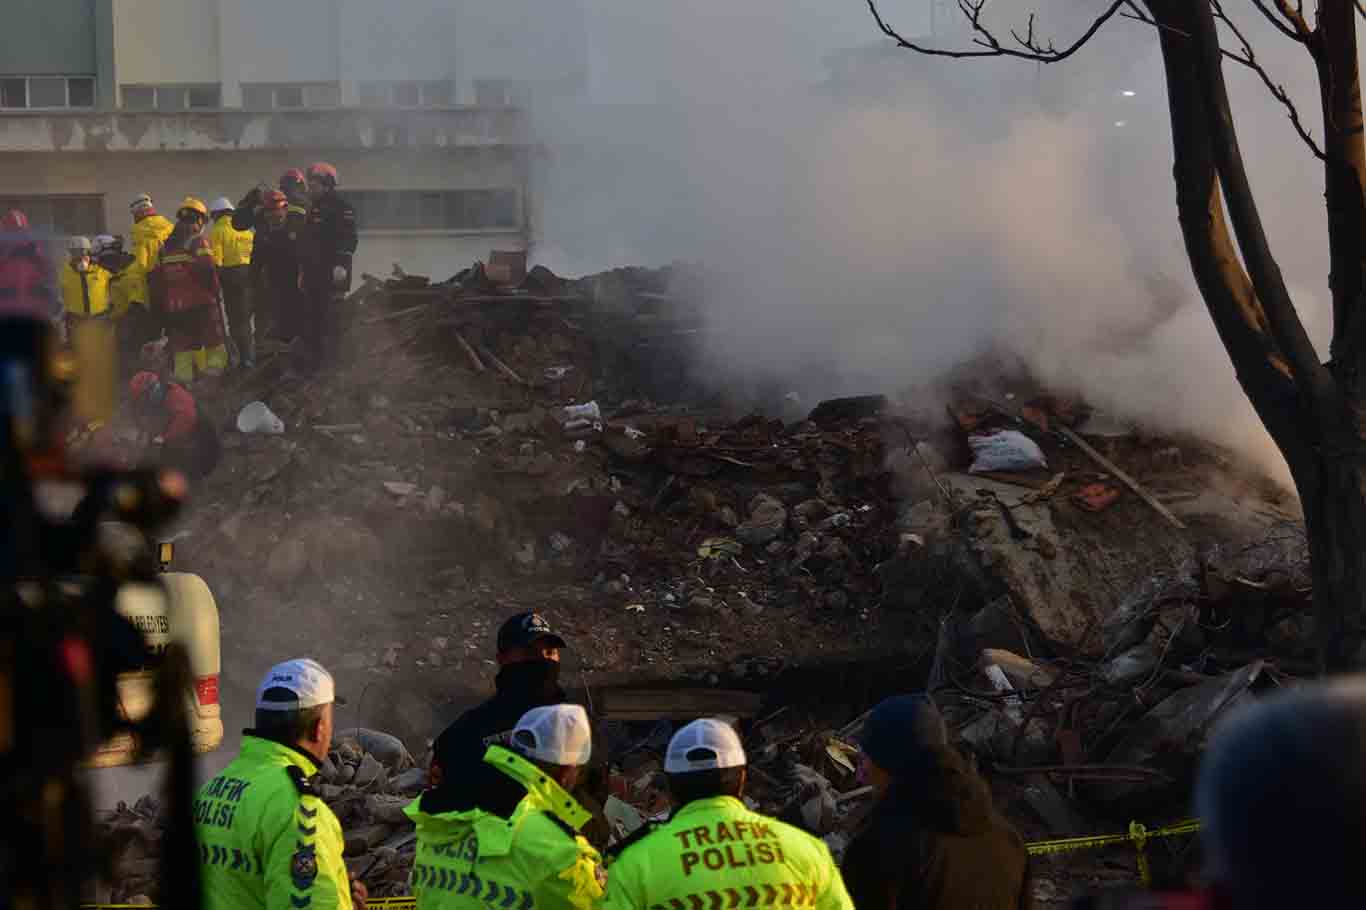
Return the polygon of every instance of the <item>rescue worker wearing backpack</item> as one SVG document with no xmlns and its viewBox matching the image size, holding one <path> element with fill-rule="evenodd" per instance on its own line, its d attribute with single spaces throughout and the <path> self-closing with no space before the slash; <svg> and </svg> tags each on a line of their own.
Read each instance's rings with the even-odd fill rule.
<svg viewBox="0 0 1366 910">
<path fill-rule="evenodd" d="M 187 196 L 178 210 L 176 227 L 162 246 L 149 278 L 153 307 L 166 325 L 175 378 L 184 385 L 193 382 L 197 375 L 220 376 L 228 364 L 227 341 L 227 322 L 222 303 L 221 290 L 211 248 L 204 232 L 209 213 L 203 201 Z"/>
<path fill-rule="evenodd" d="M 254 240 L 254 232 L 238 230 L 233 226 L 234 207 L 227 198 L 223 197 L 216 200 L 209 208 L 213 223 L 209 236 L 214 262 L 217 268 L 237 363 L 248 368 L 255 366 L 255 320 L 251 297 L 250 266 Z"/>
<path fill-rule="evenodd" d="M 404 810 L 416 822 L 417 850 L 409 882 L 419 910 L 485 910 L 494 905 L 512 910 L 591 910 L 601 903 L 607 878 L 598 853 L 579 832 L 591 815 L 570 794 L 581 769 L 591 757 L 591 729 L 586 711 L 579 705 L 559 704 L 534 708 L 523 715 L 511 733 L 509 748 L 489 746 L 484 761 L 517 785 L 515 794 L 467 793 L 464 803 L 436 813 L 426 809 L 430 790 Z"/>
</svg>

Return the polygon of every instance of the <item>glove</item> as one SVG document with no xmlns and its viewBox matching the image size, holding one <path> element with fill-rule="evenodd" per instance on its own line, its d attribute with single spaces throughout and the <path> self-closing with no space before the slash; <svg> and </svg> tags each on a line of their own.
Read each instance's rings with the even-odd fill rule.
<svg viewBox="0 0 1366 910">
<path fill-rule="evenodd" d="M 347 272 L 345 268 L 341 266 L 335 266 L 332 273 L 333 282 L 339 285 L 343 285 L 346 281 L 347 277 Z"/>
</svg>

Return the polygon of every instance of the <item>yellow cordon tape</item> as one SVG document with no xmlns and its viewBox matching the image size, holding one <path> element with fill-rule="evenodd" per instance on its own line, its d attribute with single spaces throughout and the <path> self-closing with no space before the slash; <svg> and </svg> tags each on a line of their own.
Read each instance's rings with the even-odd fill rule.
<svg viewBox="0 0 1366 910">
<path fill-rule="evenodd" d="M 1079 837 L 1027 843 L 1026 848 L 1030 855 L 1042 855 L 1103 847 L 1132 842 L 1136 848 L 1139 876 L 1144 886 L 1151 886 L 1151 874 L 1145 847 L 1149 840 L 1194 834 L 1201 829 L 1200 819 L 1188 819 L 1149 831 L 1141 822 L 1131 822 L 1127 833 L 1120 834 Z"/>
<path fill-rule="evenodd" d="M 1194 834 L 1201 829 L 1200 819 L 1188 819 L 1149 831 L 1141 822 L 1130 822 L 1128 833 L 1067 838 L 1026 843 L 1026 850 L 1031 855 L 1044 855 L 1133 843 L 1137 852 L 1139 874 L 1144 886 L 1151 886 L 1151 875 L 1145 847 L 1149 840 Z M 414 910 L 416 902 L 414 897 L 392 897 L 388 898 L 370 898 L 366 907 L 378 910 Z M 157 905 L 82 903 L 81 910 L 157 910 Z"/>
</svg>

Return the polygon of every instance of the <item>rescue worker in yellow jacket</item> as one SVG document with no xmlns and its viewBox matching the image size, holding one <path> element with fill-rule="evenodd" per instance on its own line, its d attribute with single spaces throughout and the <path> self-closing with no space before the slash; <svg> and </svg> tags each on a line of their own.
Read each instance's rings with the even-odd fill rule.
<svg viewBox="0 0 1366 910">
<path fill-rule="evenodd" d="M 210 205 L 211 226 L 209 240 L 214 262 L 217 267 L 230 331 L 230 340 L 236 364 L 249 368 L 255 366 L 255 317 L 251 291 L 250 269 L 255 233 L 250 230 L 237 230 L 233 225 L 234 205 L 225 197 L 220 197 Z"/>
<path fill-rule="evenodd" d="M 113 407 L 118 384 L 117 367 L 117 340 L 110 291 L 110 273 L 92 259 L 92 243 L 88 237 L 74 236 L 67 241 L 68 259 L 58 275 L 58 285 L 63 307 L 61 333 L 81 367 L 84 380 L 72 402 L 71 411 L 79 424 L 95 424 L 106 418 Z"/>
<path fill-rule="evenodd" d="M 267 672 L 257 691 L 255 728 L 244 732 L 240 755 L 197 792 L 193 807 L 199 852 L 204 910 L 344 910 L 363 910 L 367 896 L 363 883 L 350 881 L 343 859 L 344 842 L 339 821 L 317 793 L 317 773 L 329 750 L 333 729 L 334 681 L 325 669 L 312 659 L 295 659 L 277 665 Z"/>
<path fill-rule="evenodd" d="M 468 795 L 470 804 L 437 813 L 423 811 L 427 792 L 405 810 L 417 825 L 417 850 L 409 884 L 421 910 L 590 910 L 601 903 L 606 877 L 599 854 L 578 832 L 591 816 L 570 794 L 581 769 L 591 756 L 591 729 L 586 711 L 579 705 L 561 704 L 536 707 L 524 714 L 511 733 L 511 748 L 490 746 L 483 760 L 517 783 L 525 794 L 520 797 L 497 793 Z"/>
<path fill-rule="evenodd" d="M 715 719 L 701 719 L 681 728 L 673 737 L 666 750 L 665 769 L 677 809 L 669 821 L 651 830 L 645 828 L 619 846 L 609 868 L 607 910 L 649 910 L 656 907 L 811 908 L 818 910 L 854 910 L 839 871 L 824 843 L 799 829 L 749 810 L 741 800 L 748 762 L 738 736 L 730 725 Z"/>
<path fill-rule="evenodd" d="M 151 300 L 146 278 L 155 264 L 162 245 L 174 229 L 173 223 L 156 212 L 150 195 L 144 193 L 136 197 L 130 205 L 133 221 L 130 233 L 129 251 L 134 258 L 129 268 L 129 297 L 134 304 L 150 306 Z"/>
<path fill-rule="evenodd" d="M 67 241 L 68 260 L 59 274 L 59 287 L 63 304 L 66 334 L 68 338 L 79 323 L 98 322 L 105 326 L 112 339 L 114 329 L 110 290 L 111 274 L 92 259 L 93 244 L 88 237 L 74 236 Z"/>
</svg>

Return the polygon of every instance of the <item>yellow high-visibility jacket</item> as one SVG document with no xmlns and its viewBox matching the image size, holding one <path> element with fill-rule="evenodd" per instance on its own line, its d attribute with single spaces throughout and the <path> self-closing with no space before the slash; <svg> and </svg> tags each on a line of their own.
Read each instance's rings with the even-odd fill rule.
<svg viewBox="0 0 1366 910">
<path fill-rule="evenodd" d="M 691 802 L 676 811 L 670 820 L 622 850 L 609 869 L 606 910 L 648 910 L 652 908 L 743 907 L 755 910 L 855 910 L 842 878 L 825 844 L 804 831 L 749 810 L 740 800 L 729 797 L 714 797 Z"/>
<path fill-rule="evenodd" d="M 161 247 L 174 228 L 174 224 L 163 216 L 154 214 L 145 217 L 133 224 L 130 231 L 130 252 L 134 259 L 126 270 L 127 295 L 130 302 L 150 305 L 150 295 L 147 285 L 147 277 L 155 263 Z"/>
<path fill-rule="evenodd" d="M 233 227 L 231 214 L 226 214 L 219 217 L 214 223 L 209 234 L 209 240 L 215 265 L 222 268 L 250 265 L 254 241 L 254 231 L 238 231 Z"/>
<path fill-rule="evenodd" d="M 352 910 L 349 876 L 343 860 L 344 839 L 337 817 L 314 791 L 312 781 L 318 766 L 308 757 L 293 748 L 246 734 L 238 757 L 197 792 L 193 807 L 200 858 L 203 908 L 217 910 Z"/>
<path fill-rule="evenodd" d="M 419 910 L 595 910 L 603 900 L 606 877 L 598 852 L 578 833 L 591 814 L 532 763 L 499 746 L 489 747 L 484 760 L 528 789 L 508 819 L 480 808 L 442 813 L 423 813 L 420 798 L 404 810 L 417 826 L 417 850 L 409 882 Z"/>
<path fill-rule="evenodd" d="M 100 317 L 111 316 L 110 272 L 92 261 L 87 270 L 81 273 L 68 261 L 62 268 L 59 277 L 59 287 L 65 312 L 72 315 L 86 317 Z"/>
</svg>

